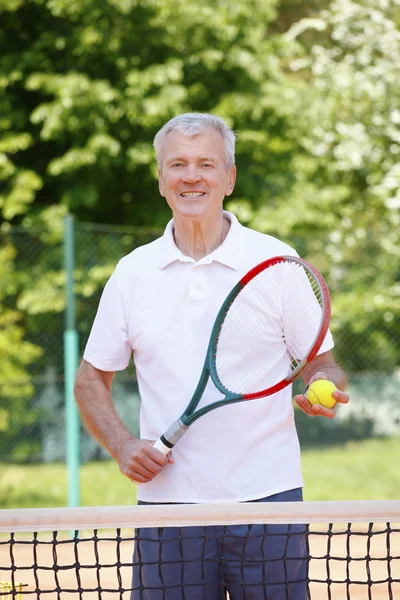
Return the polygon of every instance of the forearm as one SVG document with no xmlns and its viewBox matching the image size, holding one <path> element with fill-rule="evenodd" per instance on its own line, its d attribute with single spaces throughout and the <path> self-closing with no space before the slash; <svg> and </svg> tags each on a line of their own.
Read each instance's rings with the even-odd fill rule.
<svg viewBox="0 0 400 600">
<path fill-rule="evenodd" d="M 117 460 L 119 456 L 121 447 L 127 440 L 131 440 L 133 436 L 125 426 L 116 411 L 111 394 L 111 377 L 109 387 L 105 382 L 98 378 L 80 374 L 79 371 L 75 387 L 75 396 L 83 420 L 85 425 L 90 432 L 109 453 Z"/>
</svg>

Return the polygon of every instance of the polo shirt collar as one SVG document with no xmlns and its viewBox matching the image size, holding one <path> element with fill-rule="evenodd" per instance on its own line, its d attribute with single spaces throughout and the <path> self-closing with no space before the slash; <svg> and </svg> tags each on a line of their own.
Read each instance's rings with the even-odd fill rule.
<svg viewBox="0 0 400 600">
<path fill-rule="evenodd" d="M 241 264 L 243 243 L 242 226 L 239 222 L 234 214 L 227 211 L 223 211 L 225 216 L 230 220 L 231 225 L 227 235 L 223 243 L 211 253 L 197 262 L 192 258 L 183 254 L 176 245 L 173 236 L 173 218 L 167 225 L 162 239 L 161 249 L 159 259 L 159 268 L 163 269 L 175 261 L 195 263 L 199 265 L 202 264 L 209 264 L 216 261 L 238 271 Z"/>
</svg>

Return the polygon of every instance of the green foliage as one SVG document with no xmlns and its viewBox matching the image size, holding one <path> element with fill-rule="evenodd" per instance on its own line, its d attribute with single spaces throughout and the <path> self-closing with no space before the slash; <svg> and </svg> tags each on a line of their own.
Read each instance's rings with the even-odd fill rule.
<svg viewBox="0 0 400 600">
<path fill-rule="evenodd" d="M 50 363 L 61 375 L 63 371 L 62 341 L 65 300 L 65 277 L 63 273 L 62 222 L 67 211 L 75 214 L 78 220 L 146 226 L 164 224 L 169 215 L 166 204 L 159 198 L 152 138 L 161 125 L 177 113 L 190 110 L 218 112 L 235 126 L 250 132 L 259 130 L 263 114 L 274 112 L 269 106 L 254 113 L 253 95 L 261 95 L 261 86 L 278 76 L 279 65 L 273 54 L 275 41 L 265 37 L 266 27 L 274 20 L 276 0 L 240 0 L 234 4 L 180 0 L 109 1 L 97 0 L 11 0 L 1 3 L 0 76 L 0 221 L 22 227 L 1 235 L 16 249 L 11 263 L 15 288 L 8 293 L 6 301 L 15 311 L 3 313 L 3 345 L 16 375 L 25 377 L 22 412 L 29 394 L 33 393 L 29 371 L 42 374 Z M 76 283 L 78 318 L 83 345 L 91 324 L 101 289 L 121 255 L 155 236 L 151 232 L 98 235 L 94 230 L 78 230 Z M 255 175 L 261 182 L 263 175 L 260 165 L 249 178 L 254 188 Z M 257 142 L 247 142 L 248 164 Z M 3 423 L 11 423 L 4 415 Z"/>
<path fill-rule="evenodd" d="M 11 243 L 5 243 L 0 248 L 0 354 L 3 358 L 0 362 L 0 397 L 7 398 L 10 403 L 20 396 L 27 397 L 33 392 L 30 378 L 26 372 L 26 367 L 36 359 L 41 353 L 40 349 L 23 339 L 24 330 L 21 325 L 22 314 L 12 306 L 10 301 L 15 291 L 15 274 L 13 262 L 15 251 Z M 4 416 L 7 405 L 0 404 Z"/>
<path fill-rule="evenodd" d="M 158 192 L 152 137 L 168 118 L 185 111 L 211 111 L 224 117 L 237 132 L 238 183 L 228 206 L 244 223 L 284 239 L 325 272 L 333 297 L 333 326 L 338 357 L 350 372 L 370 370 L 372 361 L 379 371 L 392 372 L 400 363 L 400 347 L 395 327 L 400 321 L 400 252 L 398 243 L 400 195 L 400 97 L 397 90 L 400 77 L 399 0 L 315 0 L 305 3 L 295 0 L 238 0 L 234 3 L 184 0 L 4 0 L 0 3 L 0 218 L 1 232 L 0 263 L 0 348 L 7 357 L 0 366 L 0 428 L 10 428 L 9 405 L 19 385 L 22 411 L 26 415 L 34 373 L 43 373 L 49 361 L 61 375 L 65 275 L 63 271 L 63 218 L 68 211 L 77 216 L 77 309 L 82 345 L 87 336 L 102 286 L 119 258 L 135 246 L 150 241 L 169 218 L 169 211 Z M 87 221 L 108 224 L 106 228 L 85 226 Z M 135 226 L 147 227 L 140 234 Z M 110 225 L 124 224 L 114 231 Z"/>
<path fill-rule="evenodd" d="M 26 409 L 34 389 L 32 378 L 28 368 L 42 353 L 42 349 L 23 338 L 25 333 L 22 313 L 14 307 L 12 301 L 15 297 L 16 287 L 14 261 L 15 249 L 10 241 L 6 241 L 0 245 L 0 398 L 0 437 L 4 446 L 10 445 L 20 430 L 28 424 L 37 419 L 38 411 L 27 411 Z M 18 441 L 14 448 L 15 453 L 19 451 L 18 444 L 23 443 L 23 439 Z"/>
<path fill-rule="evenodd" d="M 249 214 L 248 222 L 255 227 L 275 234 L 295 244 L 299 251 L 320 266 L 327 276 L 334 298 L 334 315 L 333 324 L 339 357 L 352 371 L 369 370 L 374 356 L 373 368 L 390 371 L 400 364 L 400 349 L 397 332 L 392 329 L 400 319 L 400 252 L 398 232 L 400 225 L 400 134 L 400 98 L 397 90 L 400 77 L 400 33 L 398 25 L 399 3 L 391 1 L 378 3 L 373 0 L 336 0 L 312 19 L 305 19 L 294 25 L 285 36 L 288 41 L 297 41 L 297 52 L 287 62 L 289 84 L 282 97 L 282 110 L 296 115 L 296 120 L 287 120 L 291 125 L 291 137 L 299 142 L 299 148 L 293 149 L 288 167 L 294 180 L 291 186 L 285 185 L 271 203 L 264 189 L 265 201 L 261 208 Z M 354 356 L 348 346 L 348 339 L 353 339 Z"/>
<path fill-rule="evenodd" d="M 253 97 L 263 98 L 262 87 L 279 77 L 279 64 L 274 53 L 277 40 L 264 34 L 274 18 L 276 0 L 241 0 L 234 4 L 180 0 L 113 1 L 27 0 L 6 5 L 2 17 L 2 26 L 6 34 L 0 45 L 0 81 L 5 94 L 0 103 L 0 118 L 9 140 L 9 149 L 0 150 L 0 171 L 6 184 L 0 203 L 4 220 L 11 220 L 60 202 L 81 219 L 140 225 L 164 223 L 168 212 L 157 191 L 155 158 L 151 147 L 154 134 L 165 121 L 180 112 L 193 110 L 219 113 L 240 130 L 258 132 L 267 119 L 275 120 L 270 98 L 255 108 Z M 263 178 L 261 166 L 264 160 L 259 152 L 258 168 L 254 166 L 247 183 L 260 186 Z M 249 155 L 260 144 L 247 142 Z M 252 164 L 253 158 L 248 156 L 244 163 Z M 246 188 L 246 176 L 241 187 Z"/>
</svg>

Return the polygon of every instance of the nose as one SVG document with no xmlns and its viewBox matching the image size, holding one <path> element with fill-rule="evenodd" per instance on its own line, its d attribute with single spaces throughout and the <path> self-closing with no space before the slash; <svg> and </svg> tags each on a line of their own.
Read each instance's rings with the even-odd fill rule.
<svg viewBox="0 0 400 600">
<path fill-rule="evenodd" d="M 200 172 L 197 166 L 198 165 L 193 164 L 191 165 L 187 165 L 183 173 L 182 180 L 188 183 L 193 183 L 198 182 L 201 178 Z"/>
</svg>

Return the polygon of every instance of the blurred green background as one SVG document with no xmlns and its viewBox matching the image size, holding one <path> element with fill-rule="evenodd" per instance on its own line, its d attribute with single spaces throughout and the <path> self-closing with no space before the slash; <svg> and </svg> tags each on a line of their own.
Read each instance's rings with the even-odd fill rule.
<svg viewBox="0 0 400 600">
<path fill-rule="evenodd" d="M 311 0 L 244 0 L 228 1 L 156 0 L 0 0 L 0 507 L 65 504 L 65 445 L 63 339 L 66 303 L 63 237 L 65 215 L 75 215 L 75 278 L 80 352 L 84 347 L 102 289 L 120 256 L 161 234 L 170 214 L 158 191 L 152 137 L 169 118 L 187 111 L 213 112 L 224 118 L 237 133 L 238 186 L 226 205 L 244 224 L 284 239 L 322 271 L 331 289 L 337 358 L 349 374 L 352 403 L 339 411 L 334 422 L 296 415 L 311 499 L 362 497 L 398 497 L 399 483 L 392 468 L 400 440 L 400 137 L 400 0 Z M 136 433 L 139 401 L 132 369 L 118 375 L 113 389 L 120 415 Z M 81 437 L 82 478 L 94 481 L 111 466 L 104 462 L 106 453 L 82 430 Z M 116 495 L 110 498 L 103 484 L 85 504 L 131 503 L 133 490 L 111 467 Z"/>
</svg>

